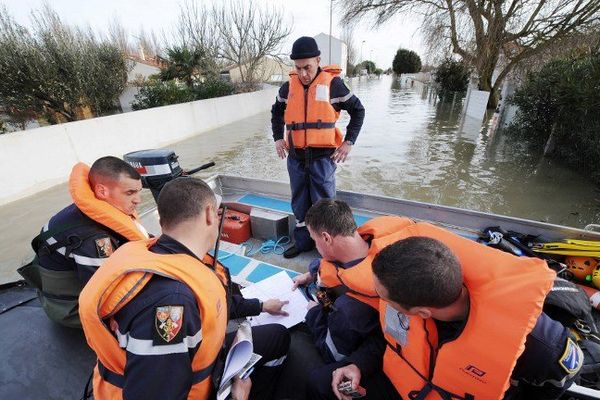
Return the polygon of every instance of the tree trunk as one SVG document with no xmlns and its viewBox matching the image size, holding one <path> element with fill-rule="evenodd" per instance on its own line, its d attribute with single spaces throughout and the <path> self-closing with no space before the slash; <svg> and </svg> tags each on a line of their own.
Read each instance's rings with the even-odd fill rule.
<svg viewBox="0 0 600 400">
<path fill-rule="evenodd" d="M 479 72 L 479 90 L 491 92 L 488 100 L 487 109 L 495 109 L 498 104 L 498 98 L 497 91 L 492 84 L 492 79 L 493 69 L 485 68 Z"/>
</svg>

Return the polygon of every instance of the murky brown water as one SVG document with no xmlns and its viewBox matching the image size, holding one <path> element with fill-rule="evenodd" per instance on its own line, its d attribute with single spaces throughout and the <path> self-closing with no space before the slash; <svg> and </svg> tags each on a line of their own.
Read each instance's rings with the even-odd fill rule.
<svg viewBox="0 0 600 400">
<path fill-rule="evenodd" d="M 441 102 L 422 85 L 395 81 L 391 77 L 385 76 L 378 80 L 353 79 L 350 84 L 365 106 L 367 112 L 364 126 L 348 161 L 338 168 L 337 176 L 339 188 L 496 213 L 571 226 L 580 227 L 600 220 L 600 191 L 593 183 L 580 174 L 567 169 L 538 155 L 530 155 L 523 145 L 502 134 L 496 134 L 493 140 L 488 136 L 487 125 L 469 119 L 461 120 L 462 99 L 458 98 Z M 179 155 L 184 165 L 189 167 L 213 158 L 218 164 L 212 172 L 251 176 L 267 179 L 288 180 L 285 162 L 276 157 L 271 137 L 269 115 L 265 113 L 217 131 L 171 146 Z M 347 114 L 343 113 L 340 123 L 345 126 L 348 120 Z"/>
<path fill-rule="evenodd" d="M 576 227 L 600 221 L 600 190 L 583 176 L 538 156 L 529 154 L 523 146 L 500 134 L 491 139 L 481 123 L 461 120 L 461 100 L 440 102 L 421 85 L 401 85 L 390 77 L 383 77 L 379 80 L 353 79 L 350 84 L 367 109 L 365 124 L 349 159 L 337 169 L 338 188 L 515 216 Z M 285 161 L 277 158 L 270 132 L 270 113 L 263 113 L 170 146 L 180 157 L 181 164 L 188 169 L 213 159 L 218 165 L 201 173 L 201 177 L 221 173 L 284 181 L 288 179 Z M 29 242 L 51 215 L 70 203 L 66 185 L 62 185 L 0 208 L 0 283 L 18 279 L 14 269 L 30 257 Z M 154 204 L 149 192 L 145 190 L 143 210 Z M 344 126 L 348 120 L 346 114 L 340 121 Z"/>
</svg>

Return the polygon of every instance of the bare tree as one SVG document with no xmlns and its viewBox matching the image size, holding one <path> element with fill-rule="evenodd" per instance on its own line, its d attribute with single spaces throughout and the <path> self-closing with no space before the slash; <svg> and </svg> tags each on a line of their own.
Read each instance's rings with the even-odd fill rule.
<svg viewBox="0 0 600 400">
<path fill-rule="evenodd" d="M 218 55 L 220 59 L 233 64 L 239 68 L 242 83 L 256 83 L 260 64 L 267 55 L 278 58 L 282 55 L 281 48 L 283 41 L 291 32 L 291 24 L 286 24 L 281 9 L 274 7 L 260 7 L 252 0 L 231 0 L 226 3 L 214 4 L 212 11 L 212 15 L 219 34 L 219 42 Z"/>
<path fill-rule="evenodd" d="M 358 55 L 355 45 L 354 38 L 354 28 L 355 28 L 354 24 L 343 24 L 341 35 L 341 40 L 346 44 L 347 48 L 347 63 L 353 66 L 356 64 Z M 347 68 L 348 72 L 350 70 Z"/>
<path fill-rule="evenodd" d="M 425 30 L 433 34 L 433 37 L 443 40 L 451 45 L 452 51 L 474 66 L 479 76 L 479 85 L 480 89 L 492 92 L 488 106 L 494 107 L 497 102 L 497 93 L 504 78 L 520 63 L 538 54 L 557 41 L 597 23 L 600 19 L 600 0 L 349 0 L 341 1 L 337 0 L 344 13 L 344 21 L 354 21 L 364 16 L 372 16 L 376 24 L 382 24 L 397 14 L 419 13 L 424 16 Z M 498 70 L 498 76 L 493 83 L 494 70 Z"/>
<path fill-rule="evenodd" d="M 132 51 L 132 46 L 130 40 L 129 35 L 127 31 L 123 26 L 119 18 L 115 17 L 109 24 L 108 31 L 108 36 L 109 40 L 121 49 L 124 54 L 130 54 Z"/>
</svg>

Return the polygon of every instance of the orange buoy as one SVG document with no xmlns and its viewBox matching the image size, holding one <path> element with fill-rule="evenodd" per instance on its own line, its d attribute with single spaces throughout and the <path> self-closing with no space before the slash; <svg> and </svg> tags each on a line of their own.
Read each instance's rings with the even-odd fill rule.
<svg viewBox="0 0 600 400">
<path fill-rule="evenodd" d="M 598 265 L 598 261 L 594 258 L 581 256 L 567 256 L 565 259 L 565 263 L 568 269 L 578 280 L 583 281 L 590 281 L 595 267 Z"/>
</svg>

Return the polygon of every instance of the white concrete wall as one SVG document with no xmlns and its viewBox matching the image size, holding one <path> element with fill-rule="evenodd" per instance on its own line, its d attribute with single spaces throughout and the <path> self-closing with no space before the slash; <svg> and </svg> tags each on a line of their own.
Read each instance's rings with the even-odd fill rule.
<svg viewBox="0 0 600 400">
<path fill-rule="evenodd" d="M 79 161 L 90 164 L 99 157 L 110 155 L 122 157 L 125 153 L 136 150 L 162 147 L 256 114 L 268 110 L 274 101 L 278 88 L 271 87 L 258 92 L 241 94 L 174 105 L 79 121 L 0 135 L 0 205 L 11 202 L 67 181 L 72 166 Z"/>
</svg>

